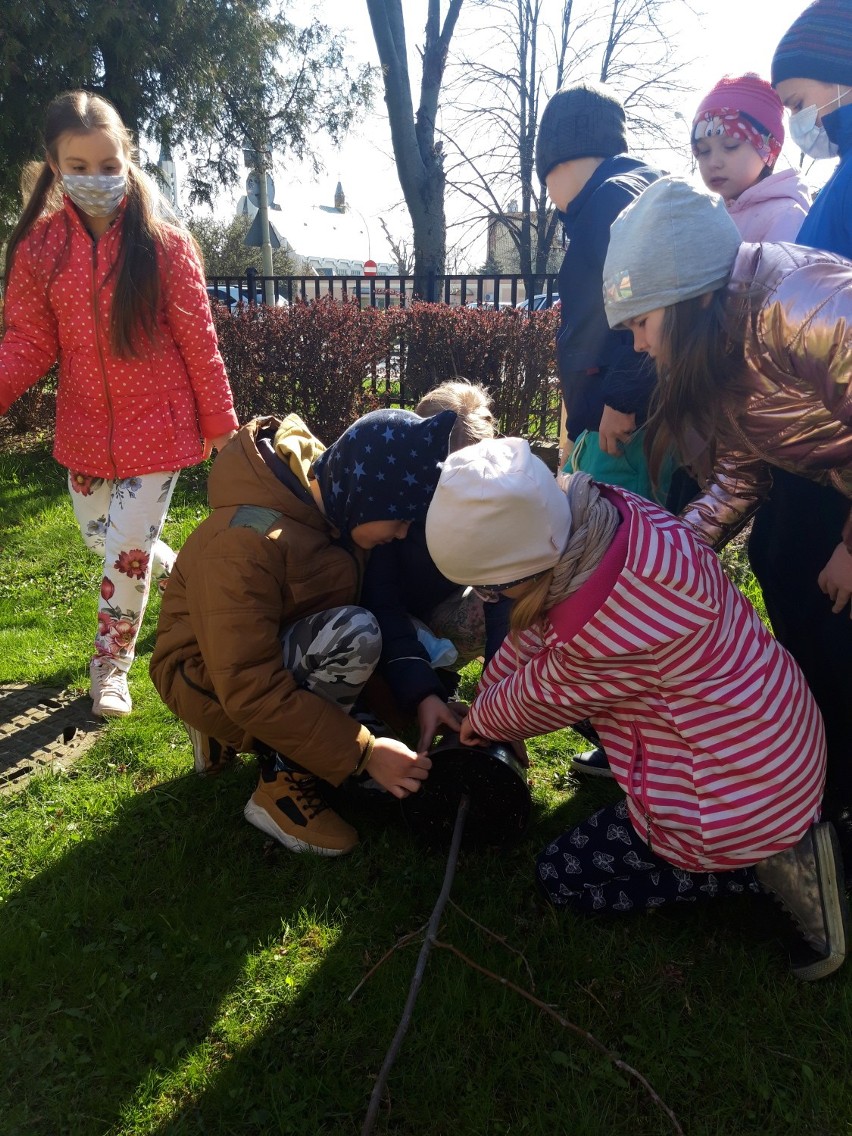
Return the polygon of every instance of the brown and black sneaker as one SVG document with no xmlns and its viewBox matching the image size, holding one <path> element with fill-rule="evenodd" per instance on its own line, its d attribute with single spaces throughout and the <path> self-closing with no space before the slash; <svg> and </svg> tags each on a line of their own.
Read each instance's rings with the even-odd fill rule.
<svg viewBox="0 0 852 1136">
<path fill-rule="evenodd" d="M 203 733 L 190 725 L 184 723 L 192 745 L 195 771 L 200 775 L 215 775 L 234 762 L 237 756 L 237 751 L 231 746 Z"/>
<path fill-rule="evenodd" d="M 244 815 L 250 823 L 294 852 L 310 851 L 323 856 L 338 856 L 352 851 L 358 843 L 358 832 L 329 807 L 320 790 L 318 778 L 314 775 L 293 770 L 277 770 L 267 764 L 262 770 L 257 787 L 244 809 Z"/>
</svg>

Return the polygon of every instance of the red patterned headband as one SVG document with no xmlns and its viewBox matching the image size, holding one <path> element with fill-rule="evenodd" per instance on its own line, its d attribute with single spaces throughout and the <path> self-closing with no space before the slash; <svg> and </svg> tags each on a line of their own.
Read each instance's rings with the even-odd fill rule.
<svg viewBox="0 0 852 1136">
<path fill-rule="evenodd" d="M 781 143 L 764 127 L 756 122 L 752 117 L 737 109 L 727 108 L 704 110 L 696 118 L 693 126 L 691 143 L 694 156 L 698 156 L 697 143 L 703 139 L 722 135 L 749 143 L 767 166 L 773 166 L 781 150 Z"/>
</svg>

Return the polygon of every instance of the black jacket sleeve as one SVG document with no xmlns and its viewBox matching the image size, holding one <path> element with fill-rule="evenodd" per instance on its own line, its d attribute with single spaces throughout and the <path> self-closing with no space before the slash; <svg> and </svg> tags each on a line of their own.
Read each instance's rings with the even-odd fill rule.
<svg viewBox="0 0 852 1136">
<path fill-rule="evenodd" d="M 602 396 L 604 404 L 623 413 L 636 415 L 637 425 L 641 425 L 647 417 L 649 403 L 656 381 L 656 370 L 652 360 L 647 354 L 634 352 L 632 344 L 625 344 L 602 376 Z"/>
<path fill-rule="evenodd" d="M 402 546 L 407 542 L 396 541 L 378 547 L 371 552 L 365 573 L 362 591 L 362 602 L 376 617 L 382 635 L 382 647 L 379 668 L 394 696 L 403 709 L 411 712 L 427 695 L 436 694 L 446 702 L 446 693 L 429 660 L 427 652 L 420 642 L 406 602 L 404 583 L 410 566 Z"/>
</svg>

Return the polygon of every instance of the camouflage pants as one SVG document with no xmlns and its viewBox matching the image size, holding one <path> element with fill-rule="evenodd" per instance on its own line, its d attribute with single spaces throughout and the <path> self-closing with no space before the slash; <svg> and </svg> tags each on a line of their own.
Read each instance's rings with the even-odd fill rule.
<svg viewBox="0 0 852 1136">
<path fill-rule="evenodd" d="M 284 665 L 293 675 L 297 685 L 334 703 L 348 713 L 378 663 L 381 650 L 381 637 L 375 617 L 364 608 L 347 605 L 303 617 L 285 628 L 281 635 Z"/>
</svg>

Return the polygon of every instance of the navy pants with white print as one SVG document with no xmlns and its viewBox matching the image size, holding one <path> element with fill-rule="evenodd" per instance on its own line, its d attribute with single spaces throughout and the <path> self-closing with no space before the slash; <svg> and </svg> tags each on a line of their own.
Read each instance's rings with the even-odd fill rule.
<svg viewBox="0 0 852 1136">
<path fill-rule="evenodd" d="M 655 854 L 637 834 L 629 819 L 626 800 L 606 806 L 547 846 L 537 859 L 538 881 L 552 904 L 561 907 L 569 907 L 584 913 L 620 914 L 657 908 L 672 902 L 700 902 L 720 896 L 760 891 L 753 868 L 749 867 L 727 871 L 691 872 L 675 867 Z"/>
</svg>

